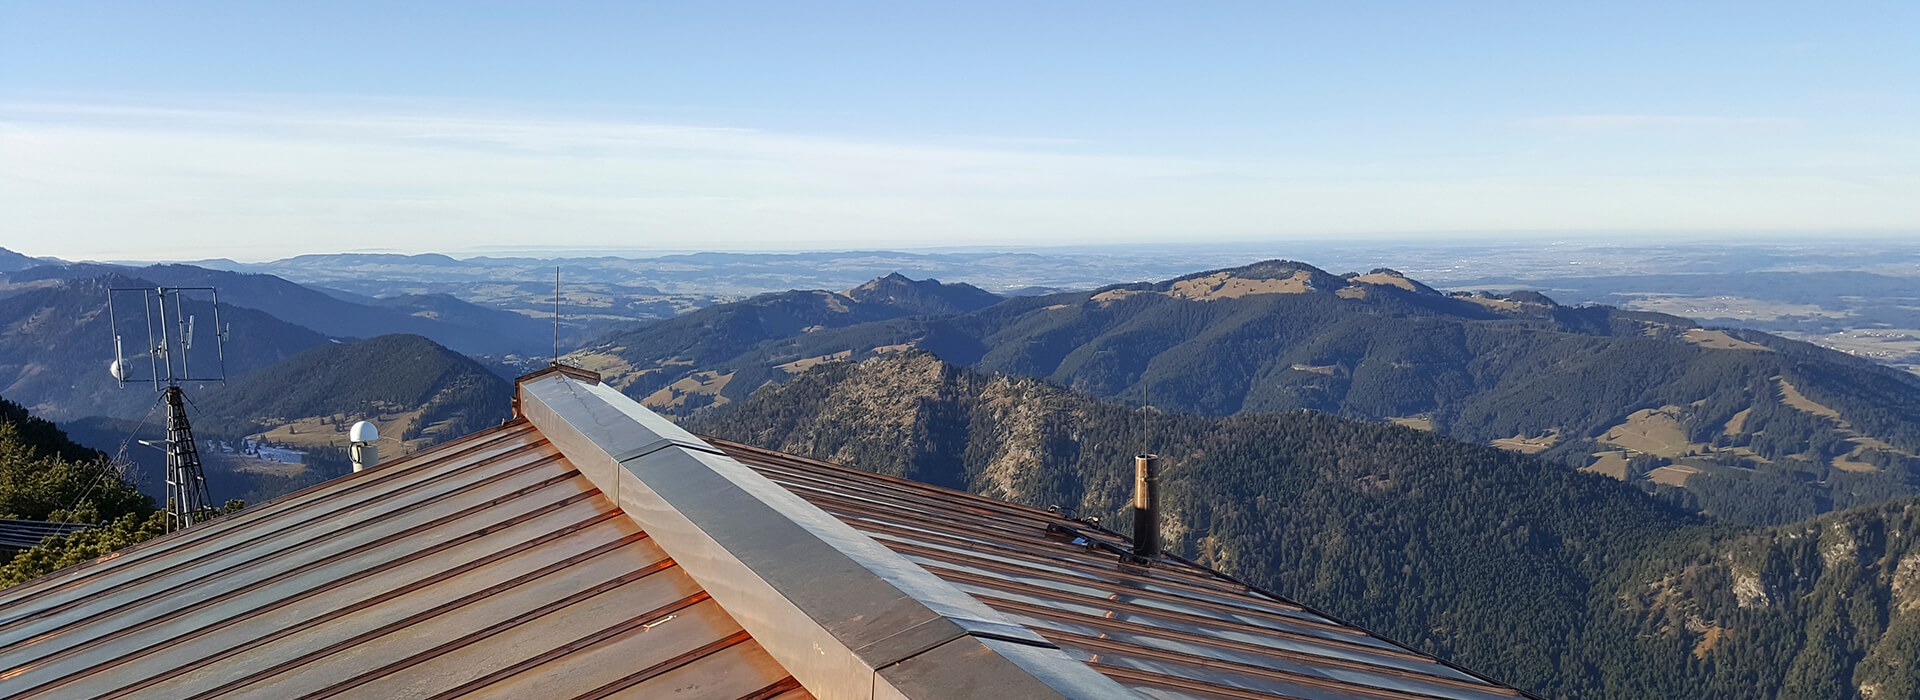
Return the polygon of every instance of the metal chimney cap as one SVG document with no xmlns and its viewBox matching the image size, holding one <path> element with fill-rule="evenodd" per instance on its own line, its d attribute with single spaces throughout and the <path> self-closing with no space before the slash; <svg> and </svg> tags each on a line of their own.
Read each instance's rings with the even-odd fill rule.
<svg viewBox="0 0 1920 700">
<path fill-rule="evenodd" d="M 379 440 L 379 432 L 375 424 L 363 420 L 352 425 L 349 432 L 350 441 L 354 443 L 371 443 Z"/>
</svg>

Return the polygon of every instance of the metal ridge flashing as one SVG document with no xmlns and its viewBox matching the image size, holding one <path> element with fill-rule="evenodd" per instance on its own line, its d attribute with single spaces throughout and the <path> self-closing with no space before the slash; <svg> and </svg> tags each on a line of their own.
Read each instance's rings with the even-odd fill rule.
<svg viewBox="0 0 1920 700">
<path fill-rule="evenodd" d="M 657 543 L 811 693 L 822 698 L 1122 698 L 1139 696 L 1039 636 L 608 386 L 571 372 L 540 372 L 518 380 L 516 408 L 595 485 L 650 534 Z"/>
</svg>

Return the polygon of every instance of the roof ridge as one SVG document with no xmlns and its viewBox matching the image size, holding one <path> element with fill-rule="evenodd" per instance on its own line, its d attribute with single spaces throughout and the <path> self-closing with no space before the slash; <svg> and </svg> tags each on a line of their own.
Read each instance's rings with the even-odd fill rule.
<svg viewBox="0 0 1920 700">
<path fill-rule="evenodd" d="M 965 592 L 606 385 L 567 372 L 544 372 L 522 378 L 516 392 L 516 409 L 642 528 L 759 641 L 768 653 L 816 696 L 911 698 L 982 697 L 1126 698 L 1139 695 Z"/>
</svg>

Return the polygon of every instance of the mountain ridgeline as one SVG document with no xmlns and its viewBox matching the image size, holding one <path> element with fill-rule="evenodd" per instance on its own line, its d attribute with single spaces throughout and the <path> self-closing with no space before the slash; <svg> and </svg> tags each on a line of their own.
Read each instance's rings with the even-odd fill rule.
<svg viewBox="0 0 1920 700">
<path fill-rule="evenodd" d="M 949 315 L 982 309 L 997 303 L 1002 298 L 967 284 L 944 284 L 936 280 L 914 281 L 894 273 L 843 292 L 795 291 L 765 294 L 739 302 L 717 305 L 631 331 L 614 334 L 567 358 L 569 362 L 603 373 L 609 383 L 650 406 L 672 413 L 683 412 L 746 395 L 740 387 L 755 388 L 778 376 L 809 366 L 820 359 L 793 358 L 798 364 L 747 363 L 748 373 L 735 383 L 736 375 L 719 367 L 730 366 L 721 359 L 753 356 L 763 344 L 830 330 L 922 314 Z"/>
<path fill-rule="evenodd" d="M 1037 380 L 973 372 L 911 350 L 859 362 L 827 362 L 746 398 L 682 421 L 705 434 L 1086 516 L 1127 531 L 1132 455 L 1147 448 L 1162 454 L 1163 533 L 1173 551 L 1548 697 L 1913 697 L 1917 672 L 1910 660 L 1920 635 L 1920 502 L 1910 499 L 1770 530 L 1713 525 L 1623 483 L 1506 450 L 1466 444 L 1413 429 L 1310 412 L 1246 413 L 1223 417 L 1172 414 L 1100 400 Z"/>
<path fill-rule="evenodd" d="M 277 441 L 344 445 L 346 427 L 363 418 L 379 424 L 383 436 L 406 442 L 425 440 L 429 443 L 454 438 L 495 425 L 508 417 L 512 391 L 511 384 L 474 360 L 417 335 L 388 335 L 348 344 L 328 344 L 297 354 L 283 362 L 245 374 L 205 395 L 201 402 L 224 434 L 240 435 L 266 432 Z M 309 431 L 309 440 L 297 437 L 303 428 Z"/>
<path fill-rule="evenodd" d="M 217 287 L 224 303 L 265 312 L 279 319 L 331 337 L 366 338 L 388 334 L 418 334 L 467 353 L 500 355 L 544 349 L 550 334 L 545 321 L 502 310 L 482 307 L 445 295 L 404 295 L 383 300 L 340 293 L 331 294 L 271 275 L 238 273 L 179 264 L 132 267 L 86 263 L 35 267 L 6 275 L 9 285 L 27 285 L 36 282 L 84 280 L 113 276 L 135 277 L 157 285 Z"/>
<path fill-rule="evenodd" d="M 845 298 L 823 292 L 796 292 L 710 308 L 597 344 L 574 356 L 656 410 L 680 414 L 744 398 L 767 383 L 779 383 L 817 363 L 922 348 L 951 363 L 989 372 L 1035 377 L 1102 397 L 1207 415 L 1311 410 L 1363 420 L 1401 422 L 1467 441 L 1507 447 L 1640 484 L 1691 508 L 1737 522 L 1776 525 L 1823 512 L 1920 492 L 1920 378 L 1858 358 L 1757 332 L 1708 329 L 1678 317 L 1597 306 L 1567 307 L 1535 292 L 1444 294 L 1389 269 L 1337 276 L 1301 263 L 1272 262 L 1092 291 L 1010 299 L 977 310 L 893 315 L 882 319 L 827 308 Z M 810 316 L 788 318 L 770 311 L 809 299 Z"/>
<path fill-rule="evenodd" d="M 48 418 L 62 421 L 94 415 L 140 418 L 155 402 L 154 391 L 119 386 L 107 372 L 114 355 L 114 332 L 107 306 L 109 289 L 154 287 L 152 280 L 112 275 L 34 285 L 0 298 L 0 393 Z M 225 348 L 225 370 L 230 377 L 258 369 L 327 342 L 326 336 L 253 309 L 231 306 L 223 301 L 218 314 L 231 333 Z M 215 344 L 212 307 L 201 298 L 190 298 L 185 313 L 202 320 L 193 327 L 197 359 L 212 359 Z M 130 335 L 144 326 L 144 320 L 119 319 L 124 355 L 145 377 L 148 357 L 145 334 Z"/>
</svg>

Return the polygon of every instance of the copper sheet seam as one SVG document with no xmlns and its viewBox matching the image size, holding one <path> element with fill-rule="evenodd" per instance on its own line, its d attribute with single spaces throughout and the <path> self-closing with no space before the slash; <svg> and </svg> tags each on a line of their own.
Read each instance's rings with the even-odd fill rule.
<svg viewBox="0 0 1920 700">
<path fill-rule="evenodd" d="M 379 549 L 389 544 L 455 521 L 504 502 L 477 504 L 465 510 L 443 516 L 292 568 L 228 591 L 206 597 L 183 607 L 170 609 L 168 615 L 176 615 L 218 605 L 223 597 L 256 591 L 284 579 L 302 574 L 343 559 Z M 133 599 L 41 633 L 29 639 L 8 644 L 0 650 L 23 644 L 30 645 L 70 633 L 127 610 L 142 607 L 153 595 Z M 168 616 L 157 616 L 123 626 L 107 634 L 87 639 L 68 647 L 44 655 L 14 668 L 31 667 L 81 648 L 124 636 L 168 620 Z M 270 562 L 351 531 L 347 528 L 292 548 L 246 562 L 244 566 L 232 567 L 195 581 L 196 585 L 237 576 L 252 570 L 264 562 Z M 163 591 L 157 595 L 167 595 L 170 591 Z"/>
<path fill-rule="evenodd" d="M 1081 555 L 1083 548 L 1050 541 L 1044 550 L 1024 548 L 990 540 L 980 540 L 969 537 L 964 529 L 926 522 L 898 522 L 873 518 L 864 515 L 846 514 L 844 518 L 866 533 L 882 532 L 892 539 L 924 546 L 936 541 L 947 543 L 951 547 L 991 554 L 995 556 L 1040 564 L 1050 563 L 1080 571 L 1095 571 L 1134 581 L 1143 581 L 1170 587 L 1231 596 L 1247 594 L 1246 587 L 1198 572 L 1183 572 L 1181 567 L 1158 567 L 1149 572 L 1138 567 L 1119 567 L 1108 558 Z M 1302 609 L 1288 603 L 1274 603 L 1279 606 L 1294 610 Z M 1158 574 L 1176 574 L 1169 578 Z M 1262 609 L 1249 604 L 1250 609 Z"/>
<path fill-rule="evenodd" d="M 645 533 L 635 533 L 621 539 L 609 542 L 492 586 L 468 594 L 387 624 L 375 628 L 256 672 L 247 678 L 228 685 L 235 687 L 257 683 L 262 679 L 274 677 L 321 659 L 481 601 L 520 586 L 571 568 L 589 560 L 621 549 L 645 538 Z M 226 692 L 226 687 L 204 692 L 192 697 L 203 698 L 216 696 Z M 195 668 L 219 662 L 219 657 L 205 661 Z M 107 697 L 118 697 L 138 689 L 130 689 Z M 148 685 L 166 680 L 164 675 L 150 681 Z"/>
<path fill-rule="evenodd" d="M 446 700 L 463 696 L 512 677 L 526 671 L 612 639 L 710 599 L 706 591 L 699 591 L 675 601 L 581 637 L 549 650 L 430 697 L 428 700 Z M 720 640 L 702 646 L 649 668 L 656 675 L 723 648 L 745 641 L 750 637 L 743 631 L 737 631 Z M 642 681 L 647 677 L 634 678 L 635 683 Z"/>
<path fill-rule="evenodd" d="M 548 478 L 513 494 L 469 507 L 295 567 L 222 594 L 233 595 L 258 589 L 282 579 L 310 571 L 342 559 L 371 551 L 514 500 L 523 495 L 569 480 L 575 472 Z M 278 560 L 350 533 L 370 523 L 396 518 L 405 514 L 406 510 L 397 508 L 385 511 L 371 519 L 356 522 L 353 527 L 335 530 L 325 535 L 247 562 L 247 566 L 229 568 L 195 581 L 196 586 L 236 576 L 263 563 Z M 50 639 L 76 627 L 82 627 L 129 609 L 140 607 L 150 596 L 133 599 L 68 623 L 28 639 L 0 644 L 0 653 Z M 220 598 L 211 596 L 186 606 L 168 611 L 171 616 L 220 603 Z M 166 616 L 158 616 L 123 628 L 112 634 L 125 634 L 132 630 L 165 621 Z M 527 468 L 558 460 L 556 455 L 531 465 Z M 55 611 L 47 610 L 33 617 L 42 617 Z M 157 595 L 169 595 L 172 591 L 161 591 Z"/>
<path fill-rule="evenodd" d="M 1111 664 L 1097 658 L 1087 662 L 1106 675 L 1133 685 L 1169 689 L 1179 692 L 1181 697 L 1190 696 L 1204 698 L 1224 698 L 1234 700 L 1273 700 L 1277 698 L 1296 700 L 1302 696 L 1281 695 L 1268 691 L 1259 691 L 1194 679 L 1162 674 Z"/>
<path fill-rule="evenodd" d="M 1048 515 L 1045 510 L 1006 501 L 993 499 L 966 492 L 931 485 L 899 477 L 871 472 L 847 466 L 814 459 L 799 455 L 771 450 L 711 436 L 698 435 L 701 439 L 717 446 L 731 454 L 735 452 L 764 457 L 771 461 L 799 465 L 809 472 L 851 475 L 862 480 L 875 479 L 904 490 L 931 491 L 952 494 L 986 509 Z"/>
<path fill-rule="evenodd" d="M 790 676 L 785 679 L 781 680 L 743 696 L 737 700 L 773 700 L 789 693 L 797 691 L 805 692 L 798 680 Z M 574 700 L 599 700 L 606 696 L 581 696 Z"/>
<path fill-rule="evenodd" d="M 450 652 L 473 644 L 483 639 L 653 574 L 674 568 L 672 559 L 663 559 L 620 576 L 577 591 L 522 613 L 513 619 L 497 623 L 352 677 L 301 697 L 312 698 L 336 695 Z M 416 615 L 407 620 L 391 624 L 356 638 L 352 643 L 338 643 L 283 664 L 271 673 L 263 672 L 224 687 L 193 696 L 191 700 L 204 700 L 257 684 L 274 676 L 348 649 L 365 642 L 400 630 L 446 611 L 436 608 L 433 615 Z M 464 605 L 496 594 L 508 586 L 501 586 L 479 594 L 463 597 L 460 602 Z M 637 532 L 629 542 L 620 542 L 620 547 L 643 538 Z M 620 548 L 609 544 L 602 553 Z"/>
<path fill-rule="evenodd" d="M 1233 624 L 1234 621 L 1141 604 L 1135 601 L 1144 600 L 1218 611 L 1189 599 L 1163 594 L 1142 594 L 1128 591 L 1129 600 L 1123 601 L 998 577 L 987 576 L 968 570 L 940 566 L 937 574 L 944 578 L 967 582 L 976 587 L 992 590 L 1020 591 L 1044 598 L 1063 598 L 1079 600 L 1108 608 L 1116 604 L 1131 606 L 1154 616 L 1170 616 L 1215 624 Z M 1357 630 L 1331 622 L 1309 618 L 1290 618 L 1282 616 L 1267 616 L 1270 621 L 1336 633 L 1351 637 L 1371 638 Z M 1271 630 L 1269 628 L 1253 627 L 1253 629 Z"/>
<path fill-rule="evenodd" d="M 1261 587 L 1250 584 L 1245 584 L 1251 593 L 1272 600 L 1283 601 L 1300 606 L 1308 612 L 1349 627 L 1363 634 L 1382 642 L 1415 654 L 1421 653 L 1412 647 L 1377 633 L 1368 628 L 1322 612 L 1315 608 L 1292 600 Z M 1530 698 L 1535 696 L 1492 677 L 1457 664 L 1437 655 L 1429 656 L 1422 654 L 1434 662 L 1466 675 L 1483 681 L 1493 686 L 1512 690 L 1516 696 Z M 1239 583 L 1240 579 L 1224 574 L 1218 574 L 1225 578 Z M 1179 560 L 1191 564 L 1184 559 Z"/>
<path fill-rule="evenodd" d="M 911 542 L 896 542 L 899 549 L 921 559 L 930 560 L 946 570 L 950 567 L 962 567 L 962 571 L 974 569 L 995 571 L 1085 588 L 1113 587 L 1122 589 L 1113 592 L 1143 598 L 1173 602 L 1223 613 L 1272 620 L 1330 627 L 1358 636 L 1365 636 L 1352 628 L 1309 611 L 1285 608 L 1268 609 L 1184 594 L 1178 590 L 1167 590 L 1136 585 L 1138 581 L 1117 576 L 1107 577 L 1085 575 L 1111 573 L 1104 569 L 1089 566 L 1082 570 L 1057 571 L 1038 567 L 978 559 Z"/>
<path fill-rule="evenodd" d="M 203 546 L 215 535 L 268 516 L 280 517 L 280 506 L 289 506 L 287 512 L 291 512 L 336 499 L 354 491 L 327 491 L 316 500 L 289 505 L 293 501 L 333 484 L 330 480 L 318 485 L 260 504 L 201 526 L 151 539 L 98 558 L 40 577 L 5 590 L 6 596 L 0 596 L 0 609 L 9 605 L 10 601 L 25 596 L 38 596 L 75 587 L 82 587 L 92 580 L 92 575 L 147 562 L 159 554 Z M 268 531 L 250 531 L 251 538 L 241 543 L 252 543 L 290 529 L 291 525 Z M 395 492 L 410 491 L 433 479 L 442 479 L 460 471 L 449 463 L 449 471 L 404 487 Z M 164 571 L 145 574 L 127 583 L 137 583 Z M 42 584 L 64 578 L 66 583 L 59 583 L 48 589 L 42 589 Z M 516 454 L 517 450 L 512 452 L 493 456 L 481 464 Z M 388 474 L 393 466 L 387 466 L 377 471 L 381 474 Z M 528 449 L 542 445 L 545 440 L 521 448 Z M 173 568 L 180 565 L 168 563 L 166 568 Z M 479 443 L 492 443 L 493 439 L 487 439 Z M 364 505 L 372 499 L 355 503 Z M 372 472 L 361 472 L 361 474 L 372 474 Z M 464 442 L 456 441 L 447 445 Z M 0 621 L 1 626 L 7 621 Z"/>
<path fill-rule="evenodd" d="M 1183 653 L 1122 645 L 1106 640 L 1061 632 L 1062 638 L 1071 638 L 1070 645 L 1092 649 L 1098 649 L 1117 658 L 1136 657 L 1171 663 L 1178 663 L 1205 669 L 1213 669 L 1254 678 L 1261 678 L 1331 690 L 1346 696 L 1380 698 L 1384 700 L 1435 700 L 1450 697 L 1426 693 L 1400 690 L 1322 677 Z M 1501 696 L 1516 697 L 1518 692 L 1500 686 L 1467 684 L 1464 688 Z M 1180 676 L 1198 682 L 1211 682 L 1206 679 L 1193 676 Z M 1102 661 L 1092 662 L 1107 668 L 1114 664 Z"/>
<path fill-rule="evenodd" d="M 1055 608 L 993 596 L 989 593 L 977 594 L 991 606 L 1004 611 L 1012 611 L 1025 617 L 1053 620 L 1063 623 L 1096 627 L 1110 627 L 1146 635 L 1157 635 L 1203 645 L 1211 645 L 1253 653 L 1285 656 L 1299 654 L 1319 664 L 1319 659 L 1330 659 L 1336 664 L 1349 663 L 1372 667 L 1371 663 L 1347 660 L 1277 647 L 1246 642 L 1119 618 L 1093 618 L 1062 612 Z M 1345 650 L 1352 653 L 1420 663 L 1433 663 L 1432 659 L 1406 652 L 1397 648 L 1364 645 L 1342 640 L 1239 624 L 1220 624 L 1216 626 L 1259 636 L 1282 638 L 1302 644 Z M 1133 617 L 1153 617 L 1152 613 Z"/>
<path fill-rule="evenodd" d="M 890 500 L 942 504 L 944 510 L 965 511 L 970 515 L 1001 521 L 1026 521 L 1031 525 L 1038 525 L 1056 518 L 1056 514 L 1022 505 L 991 501 L 968 493 L 927 485 L 914 484 L 919 488 L 908 488 L 891 481 L 886 475 L 841 468 L 845 473 L 822 474 L 808 471 L 809 467 L 790 465 L 761 453 L 742 451 L 727 453 L 752 469 L 783 485 L 789 483 L 804 483 L 813 488 L 831 491 L 857 490 L 862 493 L 884 493 L 890 495 Z M 871 484 L 865 477 L 873 477 Z"/>
<path fill-rule="evenodd" d="M 513 557 L 555 540 L 573 535 L 585 529 L 617 517 L 619 511 L 607 510 L 570 525 L 547 532 L 481 558 L 473 559 L 420 580 L 353 603 L 307 620 L 301 626 L 279 628 L 245 643 L 249 648 L 276 642 L 301 633 L 306 629 L 330 622 L 409 594 L 424 590 L 454 577 Z M 605 544 L 481 590 L 441 604 L 408 618 L 406 624 L 414 624 L 423 616 L 435 616 L 576 565 L 584 561 L 643 539 L 647 536 L 642 532 Z M 102 695 L 99 700 L 122 697 L 173 677 L 218 663 L 225 658 L 217 655 L 201 658 Z M 136 655 L 117 660 L 83 672 L 91 675 L 101 668 L 146 655 L 148 650 Z M 220 626 L 246 620 L 240 616 L 221 622 Z M 188 638 L 199 636 L 210 629 L 192 633 Z M 373 638 L 356 636 L 357 643 Z M 154 647 L 172 646 L 171 642 Z"/>
<path fill-rule="evenodd" d="M 715 640 L 633 673 L 588 692 L 577 696 L 572 700 L 600 700 L 633 686 L 638 685 L 694 661 L 751 640 L 750 635 L 744 630 L 738 630 L 720 639 Z M 790 677 L 758 691 L 748 697 L 765 693 L 768 689 L 786 687 L 790 682 L 793 689 L 800 686 Z M 430 700 L 442 700 L 453 696 L 447 693 Z"/>
<path fill-rule="evenodd" d="M 37 692 L 192 641 L 265 613 L 303 601 L 326 592 L 452 549 L 491 533 L 497 522 L 412 555 L 393 559 L 333 581 L 285 596 L 255 608 L 239 612 L 195 630 L 144 647 L 136 653 L 124 655 L 40 685 L 32 692 Z M 471 559 L 451 568 L 307 620 L 303 626 L 312 626 L 431 585 L 450 577 L 526 550 L 536 545 L 577 531 L 587 526 L 610 519 L 617 511 L 605 511 L 573 524 L 548 532 L 477 559 Z M 165 619 L 160 618 L 114 632 L 36 660 L 22 668 L 35 667 L 123 637 Z M 535 517 L 593 497 L 594 492 L 582 492 L 544 506 L 524 517 Z M 252 646 L 296 633 L 299 628 L 282 628 L 247 643 Z M 188 664 L 189 669 L 218 659 L 204 659 L 198 664 Z"/>
<path fill-rule="evenodd" d="M 1146 636 L 1161 636 L 1195 644 L 1290 660 L 1306 665 L 1337 668 L 1367 673 L 1373 673 L 1462 688 L 1480 689 L 1490 687 L 1476 679 L 1464 680 L 1412 669 L 1297 650 L 1258 645 L 1157 627 L 1127 620 L 1109 619 L 1095 621 L 1058 613 L 1039 606 L 1009 601 L 1008 608 L 1020 610 L 1021 614 L 1034 618 L 1055 620 L 1066 624 L 1126 632 Z M 1085 637 L 1081 633 L 1042 626 L 1035 629 L 1065 637 Z M 1144 653 L 1185 654 L 1144 645 L 1128 644 Z M 1445 668 L 1425 658 L 1402 659 L 1439 668 Z M 1336 643 L 1328 643 L 1324 646 L 1353 649 Z M 1119 641 L 1103 632 L 1100 639 Z M 1221 663 L 1241 663 L 1222 659 Z"/>
<path fill-rule="evenodd" d="M 825 481 L 840 483 L 858 482 L 863 486 L 873 486 L 865 482 L 874 481 L 891 491 L 923 494 L 958 503 L 976 511 L 1002 513 L 1011 517 L 1030 518 L 1039 521 L 1049 520 L 1058 516 L 1043 509 L 989 498 L 963 491 L 953 490 L 900 478 L 754 447 L 716 438 L 714 443 L 750 467 L 763 468 Z"/>
<path fill-rule="evenodd" d="M 1030 518 L 1018 523 L 989 516 L 968 519 L 968 514 L 955 513 L 948 502 L 912 497 L 889 501 L 858 492 L 859 484 L 833 484 L 836 488 L 828 488 L 780 476 L 770 477 L 777 484 L 816 504 L 823 502 L 841 504 L 844 512 L 865 515 L 900 514 L 898 519 L 908 522 L 933 526 L 936 520 L 927 516 L 933 513 L 941 513 L 983 529 L 1003 533 L 1006 539 L 1017 539 L 1034 543 L 1053 542 L 1045 537 L 1046 527 L 1059 521 L 1047 522 Z"/>
</svg>

